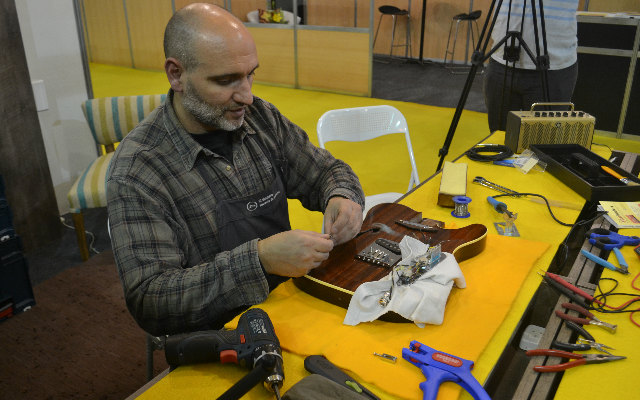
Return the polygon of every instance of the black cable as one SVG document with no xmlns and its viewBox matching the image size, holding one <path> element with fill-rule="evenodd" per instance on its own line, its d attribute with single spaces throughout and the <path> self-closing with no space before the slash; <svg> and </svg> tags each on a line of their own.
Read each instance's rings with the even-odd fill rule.
<svg viewBox="0 0 640 400">
<path fill-rule="evenodd" d="M 609 146 L 605 144 L 592 142 L 592 145 L 601 146 L 608 148 L 610 152 L 611 152 L 615 151 Z"/>
<path fill-rule="evenodd" d="M 591 222 L 600 216 L 606 214 L 606 212 L 598 212 L 597 215 L 589 220 L 581 221 L 576 222 L 575 224 L 565 223 L 559 220 L 554 214 L 552 210 L 549 202 L 543 195 L 532 193 L 525 193 L 515 192 L 513 193 L 496 195 L 491 197 L 495 198 L 507 196 L 514 197 L 531 196 L 538 197 L 544 200 L 551 216 L 555 221 L 561 225 L 571 227 L 583 225 L 585 223 Z"/>
<path fill-rule="evenodd" d="M 593 303 L 591 309 L 604 313 L 628 313 L 637 312 L 639 308 L 629 309 L 633 304 L 640 301 L 640 297 L 638 294 L 630 293 L 614 293 L 614 290 L 618 287 L 619 283 L 616 279 L 611 278 L 601 277 L 598 282 L 597 287 L 600 292 L 600 294 L 593 297 L 605 304 Z M 616 309 L 609 309 L 604 306 L 607 302 L 607 299 L 614 296 L 625 296 L 635 298 L 623 307 Z M 615 283 L 609 291 L 604 291 L 599 284 L 603 281 L 611 281 Z"/>
<path fill-rule="evenodd" d="M 474 161 L 490 162 L 503 160 L 512 156 L 513 152 L 510 148 L 504 145 L 494 144 L 481 144 L 473 147 L 464 153 L 470 159 Z M 491 153 L 490 155 L 486 155 L 483 153 Z"/>
<path fill-rule="evenodd" d="M 603 215 L 607 214 L 607 212 L 596 212 L 595 216 L 587 220 L 578 221 L 573 224 L 565 223 L 561 221 L 555 216 L 547 199 L 543 195 L 532 193 L 523 193 L 516 192 L 508 194 L 503 194 L 492 196 L 494 198 L 507 196 L 512 197 L 531 196 L 538 197 L 542 198 L 545 202 L 547 206 L 549 212 L 551 216 L 555 221 L 561 225 L 571 227 L 570 230 L 564 240 L 560 245 L 558 252 L 562 251 L 561 255 L 562 257 L 561 262 L 559 258 L 559 265 L 562 266 L 565 264 L 568 258 L 568 240 L 574 228 L 585 225 L 591 223 Z"/>
</svg>

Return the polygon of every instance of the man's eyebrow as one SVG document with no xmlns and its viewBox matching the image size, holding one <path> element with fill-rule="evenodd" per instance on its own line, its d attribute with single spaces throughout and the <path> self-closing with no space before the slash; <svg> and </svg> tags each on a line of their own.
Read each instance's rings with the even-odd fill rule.
<svg viewBox="0 0 640 400">
<path fill-rule="evenodd" d="M 209 78 L 210 80 L 231 79 L 236 79 L 244 77 L 246 75 L 243 73 L 228 73 L 230 74 L 225 74 L 212 76 Z M 250 72 L 248 75 L 250 75 L 254 73 L 259 66 L 260 65 L 256 65 Z"/>
</svg>

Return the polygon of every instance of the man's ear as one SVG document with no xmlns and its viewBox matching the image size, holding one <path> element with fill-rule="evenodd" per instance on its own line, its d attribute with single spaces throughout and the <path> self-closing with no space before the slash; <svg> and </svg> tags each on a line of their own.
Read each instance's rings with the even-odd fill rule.
<svg viewBox="0 0 640 400">
<path fill-rule="evenodd" d="M 164 67 L 167 77 L 172 89 L 176 92 L 183 92 L 183 85 L 181 79 L 184 69 L 181 64 L 177 59 L 173 58 L 166 58 Z"/>
</svg>

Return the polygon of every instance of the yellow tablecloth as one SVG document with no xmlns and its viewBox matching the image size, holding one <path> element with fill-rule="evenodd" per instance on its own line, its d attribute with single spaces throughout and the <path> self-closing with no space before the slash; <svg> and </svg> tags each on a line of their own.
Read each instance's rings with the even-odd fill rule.
<svg viewBox="0 0 640 400">
<path fill-rule="evenodd" d="M 383 398 L 422 398 L 418 383 L 425 380 L 419 370 L 403 360 L 391 365 L 373 356 L 373 352 L 394 354 L 401 359 L 401 349 L 408 346 L 410 340 L 417 340 L 437 349 L 476 361 L 474 375 L 482 384 L 495 364 L 540 281 L 539 271 L 547 268 L 558 247 L 570 229 L 554 222 L 545 206 L 526 199 L 502 198 L 511 211 L 518 213 L 516 225 L 521 236 L 517 238 L 496 235 L 495 222 L 503 222 L 503 215 L 496 212 L 485 198 L 499 193 L 471 182 L 476 175 L 518 191 L 540 193 L 552 200 L 568 203 L 572 208 L 552 208 L 557 218 L 567 223 L 574 223 L 585 200 L 549 174 L 535 171 L 524 174 L 517 169 L 470 161 L 462 158 L 469 165 L 467 195 L 473 200 L 469 205 L 470 217 L 465 219 L 453 218 L 451 210 L 436 206 L 440 178 L 436 177 L 422 185 L 400 203 L 422 212 L 424 217 L 446 221 L 448 229 L 481 222 L 489 228 L 488 247 L 481 255 L 460 264 L 468 284 L 467 289 L 454 289 L 449 299 L 443 324 L 420 329 L 410 324 L 395 324 L 376 322 L 350 327 L 341 325 L 345 310 L 310 297 L 288 283 L 277 289 L 261 307 L 268 312 L 273 321 L 285 352 L 285 390 L 307 374 L 302 367 L 304 356 L 310 354 L 323 354 Z M 145 392 L 141 398 L 193 398 L 210 397 L 221 393 L 247 372 L 237 367 L 210 364 L 205 366 L 191 366 L 178 368 Z M 461 390 L 456 384 L 443 384 L 439 398 L 457 398 Z M 247 398 L 270 398 L 263 388 L 255 388 Z M 491 137 L 500 144 L 501 137 Z"/>
<path fill-rule="evenodd" d="M 430 325 L 422 329 L 411 323 L 393 323 L 377 321 L 352 327 L 341 324 L 346 310 L 315 298 L 299 290 L 290 281 L 278 287 L 260 307 L 270 315 L 283 349 L 301 356 L 322 354 L 335 364 L 359 377 L 361 383 L 374 387 L 399 398 L 413 399 L 422 397 L 418 384 L 426 379 L 420 370 L 402 359 L 401 352 L 413 340 L 417 340 L 433 348 L 471 360 L 477 359 L 505 317 L 522 283 L 538 259 L 550 246 L 546 243 L 511 238 L 492 234 L 487 239 L 487 248 L 479 255 L 460 264 L 467 283 L 466 289 L 453 289 L 448 301 L 443 324 L 439 326 Z M 184 379 L 172 377 L 170 386 L 157 384 L 143 398 L 174 398 L 189 394 L 192 399 L 210 395 L 226 387 L 222 385 L 213 387 L 202 386 L 203 367 L 180 367 L 169 376 L 180 374 Z M 439 398 L 456 398 L 460 389 L 457 385 L 443 385 Z M 373 352 L 397 355 L 399 362 L 392 364 L 373 356 Z M 290 368 L 285 364 L 285 374 L 296 376 L 300 371 L 289 374 Z M 194 393 L 194 387 L 203 387 L 204 393 Z M 159 397 L 153 397 L 152 392 L 156 392 Z"/>
</svg>

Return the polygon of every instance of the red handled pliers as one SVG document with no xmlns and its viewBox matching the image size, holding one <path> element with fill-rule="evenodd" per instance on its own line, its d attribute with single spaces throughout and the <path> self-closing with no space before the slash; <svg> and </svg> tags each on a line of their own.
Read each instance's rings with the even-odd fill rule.
<svg viewBox="0 0 640 400">
<path fill-rule="evenodd" d="M 559 310 L 555 310 L 555 314 L 562 319 L 574 322 L 583 325 L 596 325 L 604 328 L 608 330 L 613 333 L 616 331 L 617 325 L 612 324 L 602 321 L 597 318 L 589 311 L 585 308 L 573 303 L 562 303 L 562 307 L 571 310 L 576 311 L 584 316 L 584 318 L 574 316 L 566 314 Z"/>
<path fill-rule="evenodd" d="M 601 354 L 585 354 L 585 355 L 553 349 L 536 349 L 525 352 L 527 356 L 537 356 L 558 357 L 570 359 L 574 360 L 563 363 L 554 365 L 544 365 L 534 366 L 534 371 L 542 373 L 549 372 L 560 372 L 575 367 L 586 364 L 595 363 L 602 363 L 624 359 L 627 357 Z"/>
</svg>

